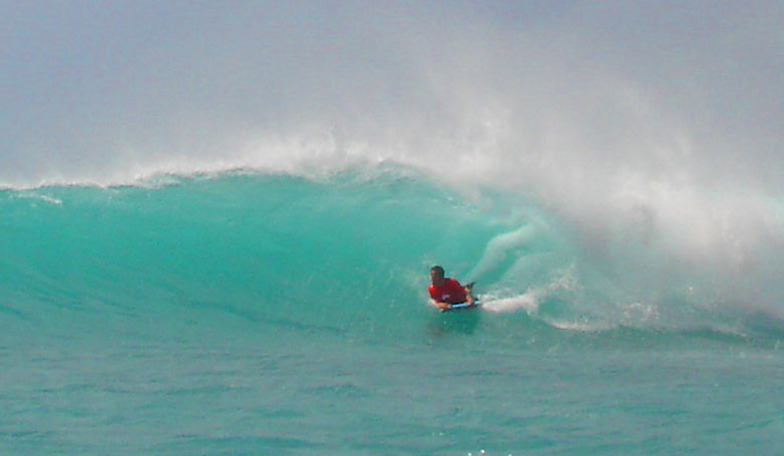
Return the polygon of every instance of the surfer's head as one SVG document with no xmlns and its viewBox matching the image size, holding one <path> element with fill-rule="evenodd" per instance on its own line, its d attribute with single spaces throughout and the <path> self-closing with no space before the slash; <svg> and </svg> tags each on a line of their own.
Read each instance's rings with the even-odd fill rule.
<svg viewBox="0 0 784 456">
<path fill-rule="evenodd" d="M 431 267 L 430 271 L 431 277 L 431 282 L 435 285 L 441 285 L 444 279 L 445 273 L 444 268 L 438 265 L 434 265 L 436 266 Z"/>
</svg>

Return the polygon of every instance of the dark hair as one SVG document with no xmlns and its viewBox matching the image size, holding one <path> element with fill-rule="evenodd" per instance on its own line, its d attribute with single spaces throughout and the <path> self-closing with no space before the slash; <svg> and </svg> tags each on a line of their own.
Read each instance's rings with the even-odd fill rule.
<svg viewBox="0 0 784 456">
<path fill-rule="evenodd" d="M 431 271 L 435 271 L 437 273 L 442 277 L 444 277 L 445 273 L 444 268 L 438 265 L 434 265 L 436 266 L 431 267 Z"/>
</svg>

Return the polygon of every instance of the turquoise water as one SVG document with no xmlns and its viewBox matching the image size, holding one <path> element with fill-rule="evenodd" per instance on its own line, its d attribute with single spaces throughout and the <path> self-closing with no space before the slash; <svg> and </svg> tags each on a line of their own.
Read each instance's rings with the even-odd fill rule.
<svg viewBox="0 0 784 456">
<path fill-rule="evenodd" d="M 2 454 L 161 455 L 318 454 L 495 455 L 564 454 L 776 454 L 784 444 L 784 399 L 782 395 L 784 325 L 775 313 L 735 294 L 723 296 L 708 286 L 722 278 L 653 261 L 658 255 L 634 243 L 597 246 L 571 221 L 536 201 L 488 189 L 457 193 L 412 170 L 379 167 L 313 179 L 277 174 L 231 172 L 201 176 L 160 178 L 128 187 L 55 186 L 0 191 L 0 447 Z M 461 280 L 475 279 L 485 308 L 442 315 L 427 304 L 428 267 L 437 262 Z"/>
</svg>

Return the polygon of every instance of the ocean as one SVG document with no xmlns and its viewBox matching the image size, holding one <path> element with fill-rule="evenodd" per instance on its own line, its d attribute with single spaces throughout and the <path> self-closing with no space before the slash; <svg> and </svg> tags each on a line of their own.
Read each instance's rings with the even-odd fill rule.
<svg viewBox="0 0 784 456">
<path fill-rule="evenodd" d="M 687 262 L 635 228 L 609 237 L 535 195 L 493 185 L 457 186 L 418 168 L 383 163 L 316 175 L 243 169 L 202 173 L 159 175 L 124 184 L 65 183 L 0 189 L 0 452 L 4 455 L 310 455 L 695 455 L 778 454 L 784 446 L 784 413 L 781 303 L 764 267 L 738 278 L 739 268 L 722 269 L 701 256 Z M 476 280 L 483 308 L 441 314 L 428 303 L 429 268 L 438 263 L 460 281 Z"/>
<path fill-rule="evenodd" d="M 0 456 L 368 455 L 479 456 L 777 455 L 784 453 L 784 82 L 784 1 L 714 1 L 652 2 L 417 0 L 47 1 L 0 1 Z M 429 301 L 430 268 L 437 264 L 463 283 L 474 281 L 481 308 L 441 313 Z"/>
</svg>

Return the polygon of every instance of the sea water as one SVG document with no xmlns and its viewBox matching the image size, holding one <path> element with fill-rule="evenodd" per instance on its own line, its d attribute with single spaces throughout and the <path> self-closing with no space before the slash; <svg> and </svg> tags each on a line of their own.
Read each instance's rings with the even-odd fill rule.
<svg viewBox="0 0 784 456">
<path fill-rule="evenodd" d="M 56 185 L 0 190 L 0 452 L 5 455 L 248 455 L 271 454 L 356 455 L 481 455 L 778 454 L 784 446 L 784 398 L 782 394 L 784 327 L 774 304 L 728 291 L 709 268 L 655 260 L 649 244 L 597 242 L 568 217 L 536 199 L 485 187 L 461 192 L 415 169 L 381 166 L 312 177 L 252 170 L 149 178 L 130 185 Z M 439 263 L 458 280 L 475 280 L 483 308 L 441 314 L 428 303 L 429 267 Z"/>
</svg>

